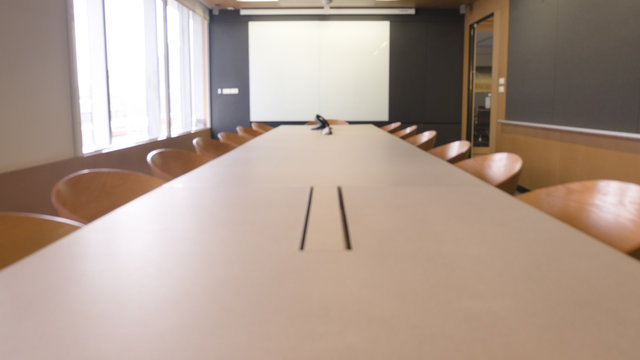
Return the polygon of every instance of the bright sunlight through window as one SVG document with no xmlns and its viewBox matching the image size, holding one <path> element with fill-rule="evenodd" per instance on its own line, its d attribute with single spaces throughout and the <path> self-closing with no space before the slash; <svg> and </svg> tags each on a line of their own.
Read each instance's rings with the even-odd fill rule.
<svg viewBox="0 0 640 360">
<path fill-rule="evenodd" d="M 83 154 L 113 147 L 123 147 L 153 139 L 160 139 L 204 128 L 209 126 L 208 95 L 207 21 L 193 11 L 174 0 L 168 0 L 165 8 L 163 0 L 73 0 L 76 59 Z"/>
</svg>

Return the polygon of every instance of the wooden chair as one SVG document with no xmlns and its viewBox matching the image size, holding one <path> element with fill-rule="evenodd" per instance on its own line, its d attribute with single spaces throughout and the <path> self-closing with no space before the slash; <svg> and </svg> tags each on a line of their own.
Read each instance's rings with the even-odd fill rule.
<svg viewBox="0 0 640 360">
<path fill-rule="evenodd" d="M 326 119 L 330 126 L 331 125 L 349 125 L 349 123 L 345 121 L 341 120 L 331 119 Z M 318 123 L 314 120 L 306 123 L 306 125 L 314 125 Z"/>
<path fill-rule="evenodd" d="M 400 122 L 394 122 L 380 127 L 380 129 L 384 130 L 388 132 L 391 132 L 399 128 L 403 124 Z"/>
<path fill-rule="evenodd" d="M 613 180 L 589 180 L 569 183 L 537 189 L 517 196 L 517 198 L 562 221 L 625 253 L 635 253 L 636 258 L 640 253 L 640 185 L 632 183 Z"/>
<path fill-rule="evenodd" d="M 192 142 L 195 150 L 197 154 L 208 157 L 212 159 L 216 158 L 234 149 L 236 147 L 229 144 L 220 142 L 219 140 L 211 139 L 207 137 L 195 137 Z"/>
<path fill-rule="evenodd" d="M 436 147 L 427 151 L 431 154 L 437 157 L 450 163 L 455 163 L 464 159 L 468 158 L 470 153 L 471 147 L 471 142 L 464 140 L 459 140 L 446 144 Z"/>
<path fill-rule="evenodd" d="M 253 129 L 262 133 L 265 133 L 273 129 L 273 127 L 262 123 L 253 122 L 251 125 L 252 129 Z"/>
<path fill-rule="evenodd" d="M 435 143 L 437 134 L 436 130 L 430 130 L 407 138 L 404 140 L 426 151 L 432 149 Z"/>
<path fill-rule="evenodd" d="M 218 134 L 218 139 L 222 142 L 226 144 L 228 144 L 232 146 L 237 147 L 245 143 L 251 139 L 245 137 L 234 133 L 225 132 L 221 132 L 219 133 Z"/>
<path fill-rule="evenodd" d="M 166 181 L 171 180 L 188 172 L 206 163 L 212 158 L 189 151 L 178 149 L 168 149 L 159 149 L 149 152 L 147 156 L 147 162 L 149 165 L 154 176 Z"/>
<path fill-rule="evenodd" d="M 80 223 L 66 219 L 51 216 L 36 214 L 12 212 L 0 212 L 0 269 L 5 267 L 31 254 L 81 227 Z"/>
<path fill-rule="evenodd" d="M 417 130 L 417 125 L 412 125 L 398 131 L 392 132 L 391 134 L 398 137 L 402 139 L 406 139 L 416 134 Z"/>
<path fill-rule="evenodd" d="M 501 152 L 491 154 L 473 157 L 469 159 L 463 160 L 456 163 L 454 165 L 498 188 L 510 194 L 514 193 L 516 189 L 523 162 L 519 155 L 511 153 Z"/>
<path fill-rule="evenodd" d="M 51 191 L 51 200 L 59 215 L 83 223 L 88 223 L 104 215 L 122 205 L 162 185 L 166 182 L 158 178 L 140 173 L 115 169 L 91 169 L 79 171 L 67 176 L 56 183 Z"/>
<path fill-rule="evenodd" d="M 236 129 L 237 134 L 245 137 L 249 139 L 251 139 L 260 135 L 262 135 L 262 133 L 254 129 L 242 126 L 237 126 Z"/>
</svg>

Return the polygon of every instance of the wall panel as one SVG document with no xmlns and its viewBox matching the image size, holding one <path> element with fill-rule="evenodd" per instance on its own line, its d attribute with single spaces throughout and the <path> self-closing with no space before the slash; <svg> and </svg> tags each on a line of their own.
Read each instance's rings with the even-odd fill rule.
<svg viewBox="0 0 640 360">
<path fill-rule="evenodd" d="M 14 0 L 3 0 L 0 8 L 0 172 L 8 171 L 71 157 L 74 155 L 74 145 L 71 109 L 70 56 L 67 13 L 67 0 L 32 1 Z"/>
<path fill-rule="evenodd" d="M 599 0 L 512 0 L 509 52 L 509 74 L 511 85 L 508 89 L 507 120 L 638 133 L 640 129 L 638 121 L 640 117 L 640 29 L 637 25 L 637 16 L 640 12 L 640 2 L 633 0 L 606 2 Z"/>
<path fill-rule="evenodd" d="M 451 124 L 459 129 L 459 120 L 462 75 L 463 17 L 455 10 L 435 10 L 431 11 L 419 11 L 413 16 L 240 16 L 237 11 L 220 11 L 219 15 L 212 16 L 211 22 L 212 106 L 212 131 L 234 131 L 237 125 L 249 125 L 248 34 L 248 21 L 358 20 L 389 20 L 391 29 L 389 84 L 389 120 L 408 124 L 417 123 L 432 128 L 439 124 Z M 217 89 L 226 87 L 239 88 L 239 95 L 216 94 Z M 448 131 L 437 137 L 439 144 L 459 138 Z M 310 114 L 310 120 L 316 114 Z"/>
</svg>

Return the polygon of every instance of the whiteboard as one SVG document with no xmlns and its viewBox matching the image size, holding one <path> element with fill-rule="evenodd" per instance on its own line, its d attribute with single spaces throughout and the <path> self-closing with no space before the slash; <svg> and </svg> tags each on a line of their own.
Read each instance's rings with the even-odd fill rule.
<svg viewBox="0 0 640 360">
<path fill-rule="evenodd" d="M 389 39 L 390 27 L 388 21 L 250 21 L 249 29 L 250 121 L 264 122 L 311 121 L 318 114 L 331 118 L 349 121 L 388 121 L 389 87 Z"/>
</svg>

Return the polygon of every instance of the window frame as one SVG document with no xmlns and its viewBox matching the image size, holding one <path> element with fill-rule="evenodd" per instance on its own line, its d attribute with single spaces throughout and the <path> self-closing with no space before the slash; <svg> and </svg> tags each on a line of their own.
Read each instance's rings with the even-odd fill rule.
<svg viewBox="0 0 640 360">
<path fill-rule="evenodd" d="M 187 134 L 198 132 L 211 127 L 211 113 L 210 109 L 211 103 L 209 46 L 209 18 L 208 10 L 201 3 L 202 8 L 195 9 L 194 5 L 185 0 L 175 0 L 189 11 L 189 17 L 199 19 L 202 23 L 204 37 L 202 43 L 202 59 L 191 59 L 193 51 L 189 51 L 190 58 L 186 60 L 190 63 L 202 61 L 203 65 L 202 73 L 203 93 L 196 95 L 204 98 L 203 108 L 204 124 L 200 127 L 196 127 L 197 121 L 191 121 L 191 125 L 186 131 L 183 127 L 180 131 L 171 131 L 171 115 L 170 74 L 168 32 L 167 14 L 168 0 L 143 0 L 147 1 L 155 1 L 162 4 L 162 13 L 163 19 L 162 34 L 157 34 L 157 41 L 162 41 L 164 49 L 158 49 L 158 57 L 163 57 L 164 69 L 158 69 L 164 75 L 164 92 L 159 95 L 165 99 L 160 99 L 161 107 L 160 111 L 161 115 L 157 121 L 160 127 L 166 126 L 166 131 L 161 130 L 159 135 L 144 140 L 132 141 L 122 144 L 113 144 L 113 137 L 111 123 L 111 94 L 107 91 L 108 116 L 110 144 L 106 146 L 83 152 L 82 116 L 80 102 L 80 88 L 79 83 L 74 4 L 74 0 L 66 0 L 67 8 L 69 43 L 72 108 L 72 121 L 74 145 L 74 151 L 77 156 L 81 157 L 118 150 Z M 105 52 L 106 59 L 106 36 L 107 26 L 104 20 L 102 26 L 104 32 Z M 193 35 L 190 32 L 187 36 L 190 47 L 194 39 L 190 39 Z M 196 74 L 192 71 L 189 77 L 193 78 Z M 105 76 L 108 76 L 108 65 L 107 63 Z M 190 107 L 194 108 L 192 95 Z M 104 0 L 99 0 L 104 8 Z M 189 91 L 194 91 L 191 83 Z M 107 79 L 107 89 L 109 80 Z"/>
</svg>

